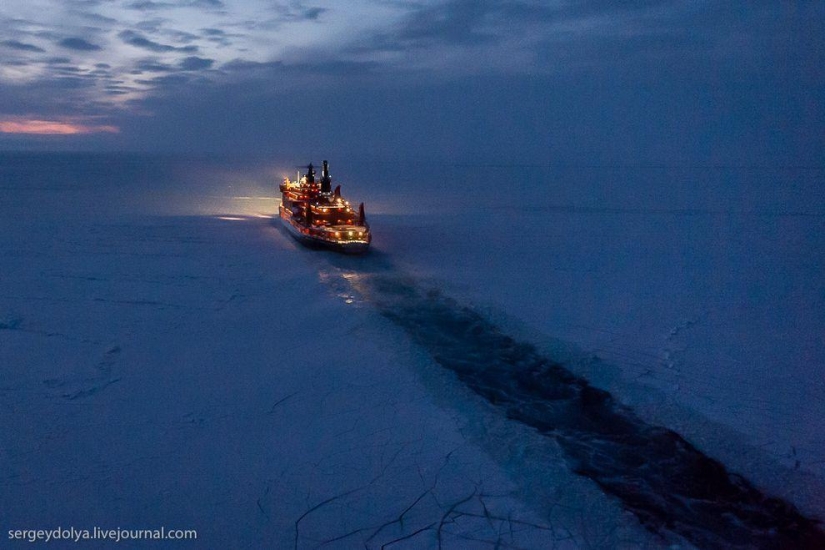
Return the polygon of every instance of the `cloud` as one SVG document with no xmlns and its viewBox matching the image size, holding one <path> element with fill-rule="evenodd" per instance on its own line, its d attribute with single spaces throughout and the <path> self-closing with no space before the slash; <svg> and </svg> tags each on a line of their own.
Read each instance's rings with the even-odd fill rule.
<svg viewBox="0 0 825 550">
<path fill-rule="evenodd" d="M 175 2 L 159 2 L 151 0 L 137 0 L 126 5 L 126 8 L 141 11 L 152 11 L 173 9 L 182 8 L 197 8 L 220 9 L 225 7 L 224 3 L 220 0 L 186 0 Z"/>
<path fill-rule="evenodd" d="M 147 33 L 151 34 L 160 32 L 164 26 L 164 25 L 168 24 L 169 20 L 159 17 L 154 17 L 156 18 L 144 19 L 139 22 L 135 24 L 135 28 Z"/>
<path fill-rule="evenodd" d="M 264 71 L 282 69 L 283 67 L 283 62 L 279 61 L 260 62 L 241 59 L 235 59 L 221 66 L 224 70 L 241 72 Z"/>
<path fill-rule="evenodd" d="M 214 60 L 193 56 L 184 58 L 178 66 L 185 71 L 194 71 L 208 69 L 214 64 Z"/>
<path fill-rule="evenodd" d="M 88 20 L 98 24 L 109 25 L 113 25 L 118 23 L 118 20 L 114 18 L 104 16 L 98 13 L 93 12 L 81 11 L 73 11 L 72 14 L 77 16 Z"/>
<path fill-rule="evenodd" d="M 135 64 L 135 70 L 132 74 L 141 74 L 144 72 L 170 72 L 174 70 L 174 67 L 168 64 L 159 61 L 155 59 L 144 59 Z"/>
<path fill-rule="evenodd" d="M 196 40 L 200 38 L 200 36 L 191 32 L 171 29 L 163 31 L 164 36 L 167 36 L 177 43 L 183 43 L 187 44 Z"/>
<path fill-rule="evenodd" d="M 307 77 L 302 82 L 309 81 L 306 79 L 331 77 L 340 78 L 357 77 L 375 73 L 381 69 L 382 65 L 375 61 L 359 61 L 328 59 L 321 59 L 309 62 L 285 63 L 281 61 L 259 62 L 240 59 L 235 59 L 225 64 L 220 68 L 224 71 L 250 77 L 260 77 L 276 79 L 286 75 Z"/>
<path fill-rule="evenodd" d="M 140 80 L 139 83 L 156 87 L 161 89 L 178 88 L 192 81 L 186 74 L 175 73 L 177 74 L 170 74 L 153 78 L 149 80 Z"/>
<path fill-rule="evenodd" d="M 59 41 L 58 45 L 64 48 L 80 51 L 96 51 L 103 50 L 101 46 L 89 42 L 82 38 L 76 37 L 69 37 Z"/>
<path fill-rule="evenodd" d="M 135 10 L 144 11 L 150 11 L 164 9 L 168 9 L 177 7 L 175 4 L 167 2 L 156 2 L 149 0 L 140 0 L 126 5 L 127 8 Z"/>
<path fill-rule="evenodd" d="M 61 66 L 55 68 L 53 74 L 66 74 L 74 76 L 82 75 L 86 72 L 85 69 L 80 68 L 75 66 L 62 64 L 57 64 Z"/>
<path fill-rule="evenodd" d="M 229 46 L 235 41 L 231 39 L 244 39 L 247 35 L 240 33 L 229 33 L 221 29 L 215 28 L 205 28 L 200 30 L 202 38 L 207 41 L 224 46 Z"/>
<path fill-rule="evenodd" d="M 198 51 L 198 47 L 193 45 L 177 47 L 152 41 L 140 34 L 130 30 L 124 30 L 117 35 L 126 44 L 158 53 L 171 52 L 177 51 L 181 52 L 194 53 Z"/>
<path fill-rule="evenodd" d="M 448 2 L 421 7 L 412 12 L 395 31 L 395 40 L 406 47 L 425 45 L 434 41 L 457 44 L 472 44 L 492 41 L 495 36 L 491 31 L 484 28 L 486 16 L 496 10 L 495 4 L 465 0 L 456 0 Z"/>
<path fill-rule="evenodd" d="M 278 15 L 277 22 L 317 21 L 321 15 L 329 11 L 327 8 L 308 6 L 303 5 L 303 2 L 295 1 L 288 5 L 282 4 L 277 4 L 271 7 Z"/>
<path fill-rule="evenodd" d="M 497 57 L 507 58 L 499 65 L 533 71 L 528 65 L 531 54 L 539 54 L 555 41 L 575 48 L 580 44 L 587 45 L 591 40 L 603 42 L 615 36 L 619 42 L 633 38 L 637 26 L 643 32 L 650 30 L 657 32 L 679 32 L 686 22 L 682 14 L 686 9 L 680 0 L 630 0 L 610 3 L 599 0 L 585 0 L 578 2 L 551 2 L 531 0 L 444 0 L 430 3 L 409 3 L 405 12 L 393 24 L 364 33 L 350 43 L 343 46 L 345 52 L 362 55 L 432 50 L 434 63 L 449 56 L 456 62 L 465 61 L 465 69 L 476 68 L 488 58 Z M 613 59 L 608 55 L 600 61 L 609 64 Z M 463 51 L 468 54 L 462 59 L 455 56 Z M 518 50 L 528 55 L 514 55 Z"/>
<path fill-rule="evenodd" d="M 502 37 L 524 32 L 526 25 L 547 24 L 553 16 L 558 16 L 558 8 L 551 8 L 542 3 L 513 0 L 496 1 L 484 0 L 447 0 L 433 3 L 410 3 L 405 14 L 393 25 L 375 30 L 360 37 L 348 49 L 357 52 L 406 51 L 443 46 L 452 47 L 463 47 L 498 43 Z"/>
<path fill-rule="evenodd" d="M 326 8 L 312 7 L 303 10 L 300 15 L 302 19 L 311 20 L 316 20 L 324 13 L 328 11 Z"/>
<path fill-rule="evenodd" d="M 103 4 L 104 4 L 106 0 L 65 0 L 66 2 L 78 7 L 85 8 L 93 8 L 98 7 Z"/>
<path fill-rule="evenodd" d="M 25 43 L 14 40 L 3 40 L 5 41 L 0 41 L 0 45 L 4 46 L 8 48 L 17 50 L 22 51 L 43 53 L 45 50 L 39 47 L 32 44 Z"/>
<path fill-rule="evenodd" d="M 132 93 L 134 90 L 134 88 L 130 86 L 126 86 L 115 84 L 110 84 L 103 87 L 107 95 L 126 95 Z"/>
</svg>

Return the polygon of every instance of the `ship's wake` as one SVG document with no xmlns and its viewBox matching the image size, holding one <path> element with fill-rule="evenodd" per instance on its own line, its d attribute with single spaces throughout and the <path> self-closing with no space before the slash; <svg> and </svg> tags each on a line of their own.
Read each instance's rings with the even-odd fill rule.
<svg viewBox="0 0 825 550">
<path fill-rule="evenodd" d="M 398 274 L 384 258 L 374 256 L 367 261 L 331 258 L 335 273 L 347 280 L 351 291 L 400 327 L 440 365 L 455 373 L 466 386 L 501 410 L 508 418 L 530 426 L 558 443 L 573 471 L 596 482 L 604 492 L 615 497 L 651 531 L 662 534 L 675 533 L 701 548 L 825 548 L 825 535 L 816 521 L 803 516 L 791 503 L 761 493 L 748 480 L 727 470 L 720 462 L 703 454 L 675 431 L 643 422 L 631 409 L 617 402 L 609 393 L 596 388 L 555 361 L 541 354 L 533 345 L 512 338 L 473 309 L 464 306 L 437 290 L 424 288 L 415 280 Z"/>
</svg>

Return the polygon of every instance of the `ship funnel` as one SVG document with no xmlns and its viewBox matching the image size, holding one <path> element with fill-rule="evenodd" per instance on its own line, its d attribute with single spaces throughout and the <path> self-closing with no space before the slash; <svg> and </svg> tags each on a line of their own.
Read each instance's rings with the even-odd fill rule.
<svg viewBox="0 0 825 550">
<path fill-rule="evenodd" d="M 321 183 L 321 193 L 329 193 L 331 190 L 331 178 L 329 174 L 329 170 L 328 161 L 324 160 L 323 163 Z"/>
<path fill-rule="evenodd" d="M 341 195 L 341 187 L 339 184 L 335 189 L 333 193 L 335 197 L 340 197 Z"/>
<path fill-rule="evenodd" d="M 308 184 L 309 183 L 314 183 L 315 181 L 315 170 L 311 162 L 307 167 L 308 171 L 306 176 Z"/>
<path fill-rule="evenodd" d="M 358 225 L 364 226 L 366 225 L 365 208 L 364 203 L 361 203 L 359 207 L 359 212 Z"/>
</svg>

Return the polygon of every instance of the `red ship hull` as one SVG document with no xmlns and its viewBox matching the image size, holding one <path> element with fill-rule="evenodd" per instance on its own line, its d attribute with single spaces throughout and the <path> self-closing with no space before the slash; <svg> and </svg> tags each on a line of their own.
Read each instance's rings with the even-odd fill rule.
<svg viewBox="0 0 825 550">
<path fill-rule="evenodd" d="M 371 242 L 371 235 L 368 231 L 360 235 L 356 234 L 348 235 L 352 230 L 353 226 L 343 226 L 323 227 L 307 226 L 289 210 L 280 205 L 279 210 L 279 216 L 284 226 L 293 238 L 306 246 L 329 249 L 349 254 L 363 254 L 368 250 Z"/>
</svg>

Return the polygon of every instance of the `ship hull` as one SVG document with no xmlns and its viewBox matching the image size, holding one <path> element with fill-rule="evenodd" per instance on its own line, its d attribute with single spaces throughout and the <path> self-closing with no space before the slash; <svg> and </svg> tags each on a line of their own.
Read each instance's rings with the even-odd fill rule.
<svg viewBox="0 0 825 550">
<path fill-rule="evenodd" d="M 363 254 L 368 251 L 370 244 L 369 240 L 333 240 L 313 233 L 311 229 L 298 222 L 292 214 L 282 206 L 279 209 L 279 216 L 281 223 L 288 233 L 297 241 L 310 248 L 317 248 L 331 250 L 347 254 Z"/>
</svg>

